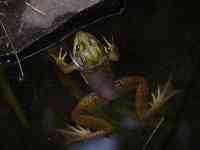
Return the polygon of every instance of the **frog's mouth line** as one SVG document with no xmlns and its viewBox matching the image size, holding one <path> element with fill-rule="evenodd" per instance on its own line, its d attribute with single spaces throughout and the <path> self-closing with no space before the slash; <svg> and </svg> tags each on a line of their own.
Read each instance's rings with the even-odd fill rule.
<svg viewBox="0 0 200 150">
<path fill-rule="evenodd" d="M 72 61 L 80 70 L 84 70 L 84 68 L 83 64 L 79 64 L 76 59 L 71 52 L 69 54 Z"/>
</svg>

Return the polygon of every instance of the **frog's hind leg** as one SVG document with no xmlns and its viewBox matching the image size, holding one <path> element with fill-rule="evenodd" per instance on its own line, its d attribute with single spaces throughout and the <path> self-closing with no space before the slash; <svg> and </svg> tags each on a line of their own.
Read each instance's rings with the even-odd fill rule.
<svg viewBox="0 0 200 150">
<path fill-rule="evenodd" d="M 72 138 L 67 142 L 70 143 L 79 141 L 92 138 L 97 136 L 104 135 L 111 133 L 112 129 L 112 127 L 110 123 L 104 120 L 91 115 L 87 114 L 88 110 L 97 107 L 99 101 L 102 101 L 99 97 L 93 94 L 88 96 L 87 96 L 82 100 L 80 102 L 75 108 L 72 112 L 71 116 L 73 121 L 78 125 L 78 129 L 77 127 L 72 127 L 73 132 L 77 132 L 72 134 L 76 134 L 76 136 L 74 139 Z M 68 130 L 67 129 L 68 133 L 65 131 L 66 135 L 69 135 L 70 131 Z"/>
<path fill-rule="evenodd" d="M 144 123 L 150 122 L 154 123 L 154 117 L 161 112 L 162 109 L 165 105 L 172 97 L 181 92 L 181 90 L 177 90 L 173 87 L 171 82 L 171 78 L 169 78 L 169 79 L 162 88 L 158 87 L 157 91 L 153 92 L 154 93 L 149 94 L 149 90 L 147 81 L 142 77 L 138 76 L 131 76 L 126 78 L 125 78 L 115 81 L 115 85 L 117 89 L 118 88 L 122 91 L 132 90 L 135 89 L 136 91 L 135 98 L 135 102 L 136 116 L 138 120 L 143 122 Z"/>
<path fill-rule="evenodd" d="M 135 98 L 135 102 L 136 116 L 135 116 L 138 120 L 142 121 L 144 119 L 145 115 L 148 110 L 149 106 L 148 107 L 149 93 L 148 83 L 143 77 L 139 76 L 132 76 L 124 78 L 115 81 L 115 86 L 123 92 L 130 91 L 130 90 L 134 90 L 136 91 Z"/>
<path fill-rule="evenodd" d="M 72 120 L 76 122 L 78 124 L 92 129 L 93 130 L 97 130 L 97 131 L 101 130 L 109 132 L 112 128 L 110 124 L 106 121 L 102 119 L 100 119 L 90 115 L 87 115 L 87 111 L 96 107 L 99 107 L 97 106 L 100 100 L 101 101 L 103 100 L 99 98 L 99 97 L 93 94 L 88 96 L 87 96 L 82 100 L 81 101 L 75 108 L 72 113 Z"/>
</svg>

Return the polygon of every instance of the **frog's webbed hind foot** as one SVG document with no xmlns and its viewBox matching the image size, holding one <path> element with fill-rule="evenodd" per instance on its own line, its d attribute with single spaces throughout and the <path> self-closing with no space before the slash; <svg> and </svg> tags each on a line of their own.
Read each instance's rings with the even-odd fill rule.
<svg viewBox="0 0 200 150">
<path fill-rule="evenodd" d="M 84 128 L 80 126 L 76 126 L 68 125 L 67 123 L 67 127 L 63 129 L 55 129 L 57 130 L 53 134 L 49 136 L 49 141 L 54 143 L 69 144 L 80 141 L 82 139 L 91 132 L 89 129 Z"/>
<path fill-rule="evenodd" d="M 90 114 L 88 114 L 88 111 L 91 109 L 95 109 L 101 100 L 99 97 L 93 94 L 87 96 L 83 99 L 80 102 L 75 108 L 72 112 L 71 118 L 77 126 L 68 126 L 67 129 L 58 130 L 64 137 L 65 138 L 65 142 L 63 143 L 69 144 L 74 142 L 78 142 L 84 140 L 93 138 L 98 136 L 110 134 L 112 130 L 112 125 L 107 121 L 103 119 L 95 117 Z"/>
<path fill-rule="evenodd" d="M 153 115 L 159 113 L 169 100 L 175 95 L 181 91 L 179 90 L 175 90 L 172 85 L 171 80 L 171 78 L 169 78 L 169 79 L 162 88 L 160 87 L 157 88 L 156 92 L 149 95 L 149 90 L 148 83 L 143 77 L 139 76 L 132 76 L 118 80 L 115 81 L 115 87 L 123 91 L 126 91 L 134 89 L 136 90 L 135 97 L 135 101 L 136 117 L 134 114 L 134 118 L 138 119 L 140 121 L 145 122 L 150 119 Z M 151 95 L 152 97 L 152 98 L 150 97 Z"/>
<path fill-rule="evenodd" d="M 105 134 L 104 133 L 103 131 L 92 132 L 90 129 L 82 127 L 79 125 L 75 126 L 67 125 L 67 128 L 63 129 L 58 129 L 56 130 L 58 134 L 59 133 L 63 138 L 62 143 L 65 144 L 70 144 L 78 142 L 89 139 Z"/>
<path fill-rule="evenodd" d="M 147 112 L 147 116 L 150 116 L 155 113 L 160 111 L 172 97 L 181 92 L 181 90 L 177 90 L 173 88 L 171 80 L 171 78 L 168 79 L 168 80 L 162 88 L 158 86 L 157 90 L 155 91 L 156 92 L 151 94 L 152 98 L 152 102 L 149 103 L 151 107 L 149 111 Z"/>
</svg>

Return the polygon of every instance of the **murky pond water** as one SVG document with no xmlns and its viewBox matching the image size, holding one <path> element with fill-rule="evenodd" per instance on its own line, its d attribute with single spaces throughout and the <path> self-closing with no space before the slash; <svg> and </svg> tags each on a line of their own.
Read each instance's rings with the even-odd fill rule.
<svg viewBox="0 0 200 150">
<path fill-rule="evenodd" d="M 177 8 L 178 3 L 170 0 L 165 2 L 157 0 L 151 2 L 126 0 L 126 8 L 123 13 L 105 19 L 79 29 L 79 23 L 70 23 L 66 26 L 77 25 L 76 29 L 73 33 L 68 31 L 68 36 L 63 39 L 63 23 L 81 11 L 102 1 L 94 1 L 90 0 L 80 1 L 61 0 L 57 1 L 52 0 L 19 2 L 20 7 L 14 7 L 18 1 L 1 0 L 0 5 L 0 20 L 3 25 L 0 29 L 0 62 L 6 64 L 1 64 L 0 69 L 1 76 L 0 81 L 1 98 L 0 105 L 0 128 L 3 139 L 0 143 L 0 149 L 9 149 L 17 147 L 24 149 L 48 149 L 91 150 L 95 149 L 104 150 L 134 149 L 139 150 L 151 149 L 156 150 L 165 148 L 190 149 L 192 126 L 196 127 L 196 123 L 192 117 L 198 108 L 197 102 L 193 104 L 194 99 L 198 99 L 198 85 L 197 78 L 198 56 L 196 52 L 198 37 L 192 25 L 187 24 L 191 17 L 184 16 L 186 5 L 182 4 L 182 8 Z M 10 41 L 14 42 L 14 46 L 19 53 L 20 64 L 11 64 L 16 54 Z M 52 45 L 40 53 L 35 49 L 47 46 Z M 87 20 L 86 15 L 80 16 L 81 22 Z M 10 57 L 3 55 L 11 51 L 14 56 Z M 18 80 L 22 71 L 24 76 L 23 80 Z M 188 110 L 189 105 L 195 108 L 192 112 Z M 27 52 L 28 45 L 32 49 L 31 53 Z M 53 45 L 48 44 L 52 41 L 56 41 Z M 38 39 L 45 35 L 46 38 Z M 55 33 L 48 36 L 49 33 Z M 36 40 L 37 42 L 31 46 Z M 26 56 L 26 60 L 22 61 Z"/>
</svg>

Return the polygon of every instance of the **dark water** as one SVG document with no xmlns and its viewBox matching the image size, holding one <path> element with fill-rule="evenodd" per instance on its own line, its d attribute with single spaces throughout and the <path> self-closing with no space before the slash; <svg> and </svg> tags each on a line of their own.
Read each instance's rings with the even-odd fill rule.
<svg viewBox="0 0 200 150">
<path fill-rule="evenodd" d="M 172 109 L 175 114 L 172 118 L 174 124 L 172 128 L 160 131 L 160 134 L 156 135 L 148 149 L 193 149 L 198 145 L 199 115 L 199 82 L 198 78 L 199 74 L 199 54 L 198 56 L 199 45 L 198 41 L 199 37 L 198 4 L 186 3 L 182 1 L 174 1 L 170 0 L 162 1 L 158 0 L 150 1 L 137 1 L 127 0 L 127 8 L 123 14 L 94 24 L 85 29 L 99 38 L 103 35 L 110 38 L 113 33 L 120 52 L 120 61 L 113 65 L 113 71 L 116 78 L 122 77 L 134 74 L 144 76 L 151 81 L 159 81 L 163 83 L 168 79 L 169 75 L 172 75 L 176 88 L 184 90 Z M 58 117 L 63 118 L 62 113 L 69 114 L 77 102 L 77 98 L 70 92 L 66 90 L 60 82 L 56 73 L 57 70 L 44 53 L 33 57 L 23 63 L 25 77 L 25 81 L 20 83 L 16 80 L 17 72 L 15 67 L 10 67 L 8 71 L 8 78 L 15 94 L 19 100 L 25 114 L 32 125 L 32 129 L 24 129 L 12 111 L 6 104 L 0 104 L 8 109 L 2 109 L 0 125 L 1 134 L 0 149 L 4 150 L 18 148 L 27 150 L 38 149 L 62 149 L 60 145 L 49 144 L 43 130 L 44 126 L 43 122 L 44 111 L 49 109 L 62 115 Z M 98 144 L 102 145 L 108 143 L 107 149 L 110 149 L 111 144 L 120 149 L 141 149 L 142 145 L 149 134 L 148 129 L 139 133 L 139 131 L 130 131 L 134 134 L 127 138 L 124 143 L 119 142 L 118 136 L 109 138 L 102 139 Z M 70 77 L 76 85 L 80 85 L 80 96 L 84 95 L 92 90 L 83 82 L 79 72 L 73 72 Z M 50 121 L 52 126 L 45 126 L 45 129 L 50 129 L 55 127 L 53 113 Z M 138 127 L 138 124 L 131 122 L 133 127 Z M 77 145 L 73 145 L 71 149 L 78 149 Z M 196 138 L 191 138 L 194 133 Z M 67 114 L 65 118 L 70 118 Z M 62 125 L 57 126 L 62 128 Z M 87 145 L 87 142 L 83 144 Z"/>
</svg>

